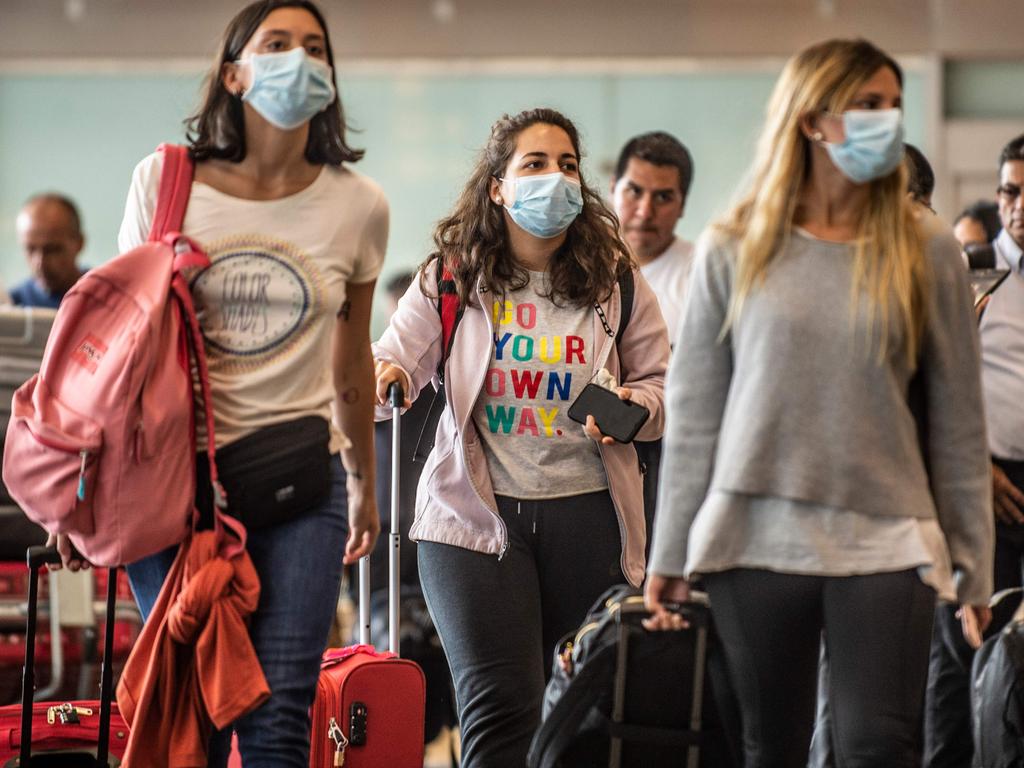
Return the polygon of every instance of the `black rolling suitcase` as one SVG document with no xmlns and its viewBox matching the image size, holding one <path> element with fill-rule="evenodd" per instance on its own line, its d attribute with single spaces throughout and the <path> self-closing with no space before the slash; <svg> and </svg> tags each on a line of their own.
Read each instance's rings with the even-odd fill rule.
<svg viewBox="0 0 1024 768">
<path fill-rule="evenodd" d="M 26 624 L 26 654 L 23 675 L 23 703 L 0 708 L 0 766 L 50 768 L 96 768 L 120 765 L 128 738 L 128 728 L 113 701 L 112 653 L 117 602 L 117 570 L 110 568 L 107 587 L 105 638 L 99 700 L 34 703 L 34 663 L 39 571 L 44 564 L 60 562 L 56 550 L 32 546 L 28 551 L 29 589 Z"/>
<path fill-rule="evenodd" d="M 643 628 L 640 620 L 647 616 L 640 591 L 625 585 L 608 590 L 594 605 L 580 629 L 562 639 L 556 649 L 551 679 L 544 696 L 543 721 L 532 741 L 528 762 L 530 768 L 584 767 L 644 767 L 727 768 L 736 764 L 713 688 L 721 689 L 725 680 L 709 685 L 707 670 L 710 633 L 710 617 L 705 596 L 694 592 L 694 601 L 679 608 L 691 626 L 687 630 L 651 632 Z"/>
</svg>

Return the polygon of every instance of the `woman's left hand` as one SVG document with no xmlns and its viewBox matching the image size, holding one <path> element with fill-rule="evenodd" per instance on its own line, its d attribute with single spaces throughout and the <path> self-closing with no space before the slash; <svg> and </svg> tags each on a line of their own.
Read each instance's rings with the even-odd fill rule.
<svg viewBox="0 0 1024 768">
<path fill-rule="evenodd" d="M 347 483 L 349 518 L 349 533 L 343 561 L 346 565 L 358 562 L 359 559 L 370 554 L 380 533 L 380 521 L 377 508 L 375 490 L 372 486 L 367 489 L 367 481 L 350 472 Z"/>
<path fill-rule="evenodd" d="M 587 437 L 601 444 L 607 445 L 611 445 L 616 442 L 614 438 L 603 435 L 597 426 L 593 415 L 588 415 L 583 430 Z M 619 398 L 626 401 L 631 400 L 632 390 L 626 387 L 616 387 L 615 391 Z"/>
</svg>

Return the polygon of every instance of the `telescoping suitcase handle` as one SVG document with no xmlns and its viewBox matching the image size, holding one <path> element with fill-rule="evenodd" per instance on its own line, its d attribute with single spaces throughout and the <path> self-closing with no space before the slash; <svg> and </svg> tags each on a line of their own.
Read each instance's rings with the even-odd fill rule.
<svg viewBox="0 0 1024 768">
<path fill-rule="evenodd" d="M 392 408 L 392 422 L 391 491 L 388 604 L 389 614 L 388 624 L 389 638 L 388 650 L 400 656 L 400 563 L 401 531 L 400 526 L 401 412 L 404 402 L 404 392 L 400 383 L 394 381 L 388 388 L 389 402 Z M 360 644 L 370 645 L 370 564 L 368 555 L 359 562 L 359 594 Z"/>
<path fill-rule="evenodd" d="M 26 559 L 29 572 L 29 590 L 26 622 L 25 661 L 23 670 L 20 756 L 19 767 L 31 768 L 33 698 L 35 683 L 35 642 L 37 630 L 38 584 L 40 570 L 43 565 L 60 563 L 61 559 L 56 547 L 33 546 L 27 550 Z M 113 693 L 113 680 L 112 657 L 114 642 L 114 624 L 117 596 L 117 568 L 110 568 L 108 575 L 103 659 L 101 670 L 101 691 L 96 766 L 108 767 L 109 737 Z M 54 636 L 50 641 L 55 644 L 60 642 L 60 638 Z"/>
</svg>

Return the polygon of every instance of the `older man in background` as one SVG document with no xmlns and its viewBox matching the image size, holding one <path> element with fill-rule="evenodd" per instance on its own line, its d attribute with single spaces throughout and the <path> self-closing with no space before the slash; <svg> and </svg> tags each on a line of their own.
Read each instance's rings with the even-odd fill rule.
<svg viewBox="0 0 1024 768">
<path fill-rule="evenodd" d="M 77 264 L 77 258 L 84 245 L 80 215 L 74 203 L 65 196 L 53 193 L 46 193 L 30 198 L 22 208 L 16 220 L 17 237 L 31 272 L 31 276 L 13 287 L 10 292 L 12 302 L 18 306 L 57 308 L 65 294 L 83 273 Z"/>
</svg>

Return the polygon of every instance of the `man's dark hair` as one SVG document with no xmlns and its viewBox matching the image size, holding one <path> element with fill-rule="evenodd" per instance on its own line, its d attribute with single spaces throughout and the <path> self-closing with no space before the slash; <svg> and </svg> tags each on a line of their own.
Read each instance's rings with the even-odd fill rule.
<svg viewBox="0 0 1024 768">
<path fill-rule="evenodd" d="M 968 218 L 978 221 L 985 230 L 987 242 L 992 242 L 997 236 L 1002 226 L 996 202 L 988 200 L 979 200 L 964 209 L 956 218 L 953 223 L 954 228 L 962 219 Z"/>
<path fill-rule="evenodd" d="M 906 160 L 909 172 L 908 185 L 908 191 L 914 200 L 923 204 L 928 204 L 934 190 L 935 184 L 934 172 L 929 162 L 920 150 L 913 145 L 905 142 L 904 146 Z"/>
<path fill-rule="evenodd" d="M 385 286 L 386 291 L 390 297 L 396 301 L 400 299 L 406 292 L 412 283 L 415 277 L 415 272 L 404 270 L 397 273 L 388 280 Z"/>
<path fill-rule="evenodd" d="M 78 208 L 74 202 L 68 197 L 62 194 L 54 192 L 44 192 L 32 196 L 26 200 L 22 207 L 23 208 L 36 204 L 45 203 L 53 203 L 63 208 L 68 216 L 69 223 L 74 233 L 78 236 L 82 236 L 81 217 Z"/>
<path fill-rule="evenodd" d="M 1024 161 L 1024 133 L 1013 139 L 1005 145 L 1000 154 L 998 169 L 1001 173 L 1003 165 L 1007 162 L 1016 160 L 1020 161 Z"/>
<path fill-rule="evenodd" d="M 241 162 L 246 156 L 243 106 L 239 96 L 229 93 L 222 83 L 222 71 L 224 64 L 237 61 L 243 49 L 259 26 L 270 13 L 281 8 L 297 8 L 310 12 L 323 30 L 327 62 L 331 69 L 331 78 L 337 90 L 333 51 L 325 19 L 317 6 L 310 0 L 259 0 L 243 8 L 231 21 L 225 31 L 220 50 L 207 77 L 202 105 L 197 112 L 185 120 L 188 141 L 193 160 L 200 161 L 217 158 L 235 162 Z M 352 163 L 362 159 L 364 152 L 353 148 L 347 143 L 346 132 L 347 126 L 340 94 L 324 111 L 311 118 L 305 154 L 306 160 L 313 164 L 340 165 L 344 162 Z"/>
<path fill-rule="evenodd" d="M 621 150 L 616 166 L 615 179 L 621 178 L 626 171 L 630 159 L 634 157 L 658 166 L 673 166 L 678 170 L 680 191 L 685 202 L 693 179 L 693 162 L 691 154 L 681 142 L 669 133 L 660 130 L 639 135 L 629 140 Z"/>
</svg>

